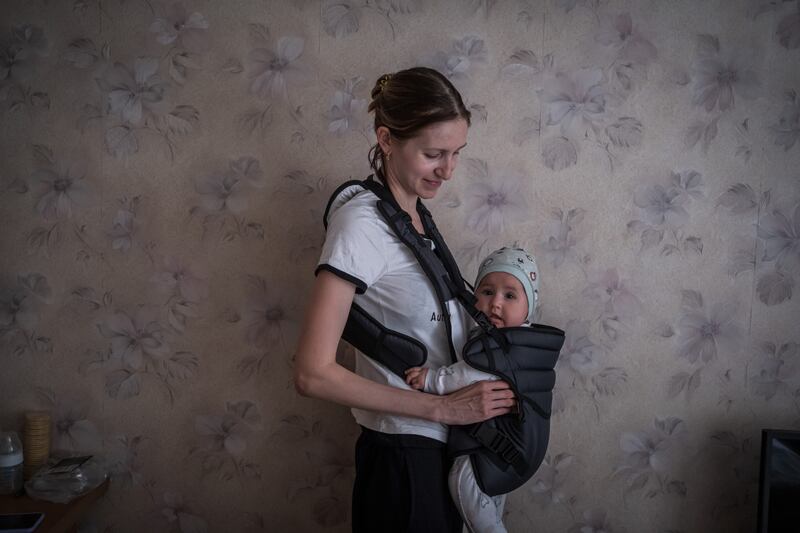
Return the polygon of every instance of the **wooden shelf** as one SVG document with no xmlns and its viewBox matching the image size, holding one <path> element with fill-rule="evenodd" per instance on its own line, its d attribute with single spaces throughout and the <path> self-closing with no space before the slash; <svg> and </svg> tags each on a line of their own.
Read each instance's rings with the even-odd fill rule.
<svg viewBox="0 0 800 533">
<path fill-rule="evenodd" d="M 50 502 L 35 500 L 26 495 L 18 496 L 0 496 L 0 514 L 32 512 L 44 512 L 44 518 L 35 533 L 66 533 L 77 531 L 77 524 L 88 511 L 94 502 L 107 492 L 110 480 L 106 479 L 102 484 L 89 492 L 65 504 L 59 504 Z"/>
</svg>

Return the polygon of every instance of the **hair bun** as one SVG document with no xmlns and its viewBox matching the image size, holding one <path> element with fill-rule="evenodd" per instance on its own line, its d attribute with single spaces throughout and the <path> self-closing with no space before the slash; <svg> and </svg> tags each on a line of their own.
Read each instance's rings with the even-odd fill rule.
<svg viewBox="0 0 800 533">
<path fill-rule="evenodd" d="M 376 82 L 371 94 L 372 99 L 376 98 L 384 91 L 393 75 L 391 74 L 385 74 L 380 76 Z"/>
</svg>

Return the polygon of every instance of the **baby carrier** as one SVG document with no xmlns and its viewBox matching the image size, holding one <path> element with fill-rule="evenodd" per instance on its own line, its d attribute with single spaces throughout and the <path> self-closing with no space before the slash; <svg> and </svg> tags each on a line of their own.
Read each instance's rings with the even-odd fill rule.
<svg viewBox="0 0 800 533">
<path fill-rule="evenodd" d="M 401 209 L 389 190 L 370 176 L 366 181 L 347 181 L 334 192 L 325 210 L 324 221 L 326 229 L 331 207 L 365 190 L 373 192 L 378 198 L 377 209 L 395 234 L 411 250 L 432 284 L 441 309 L 449 340 L 452 363 L 458 361 L 452 342 L 452 329 L 445 302 L 455 297 L 480 327 L 482 332 L 469 340 L 462 351 L 463 360 L 470 366 L 498 377 L 510 385 L 518 401 L 518 412 L 501 416 L 476 424 L 450 427 L 447 449 L 451 457 L 469 454 L 478 485 L 484 493 L 493 496 L 509 492 L 519 487 L 534 474 L 543 460 L 549 438 L 549 423 L 555 374 L 553 369 L 564 340 L 564 332 L 556 328 L 537 324 L 530 327 L 496 328 L 475 306 L 476 298 L 467 288 L 454 259 L 437 229 L 429 212 L 419 199 L 416 206 L 426 235 L 434 244 L 434 249 L 422 238 L 413 226 L 410 215 Z M 416 339 L 387 328 L 354 302 L 341 337 L 360 351 L 404 379 L 407 368 L 423 365 L 427 358 L 427 348 Z"/>
</svg>

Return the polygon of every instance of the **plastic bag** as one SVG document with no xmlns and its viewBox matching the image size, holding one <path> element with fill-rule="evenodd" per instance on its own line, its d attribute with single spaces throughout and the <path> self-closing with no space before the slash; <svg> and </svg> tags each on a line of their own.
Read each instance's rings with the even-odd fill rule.
<svg viewBox="0 0 800 533">
<path fill-rule="evenodd" d="M 57 503 L 66 503 L 90 491 L 100 485 L 109 476 L 102 460 L 95 456 L 71 457 L 51 458 L 48 463 L 33 475 L 25 484 L 26 493 L 32 498 Z"/>
</svg>

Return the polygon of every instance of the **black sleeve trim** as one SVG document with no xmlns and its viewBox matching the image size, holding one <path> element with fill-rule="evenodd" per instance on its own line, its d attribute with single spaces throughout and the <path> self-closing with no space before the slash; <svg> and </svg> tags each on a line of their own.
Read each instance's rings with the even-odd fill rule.
<svg viewBox="0 0 800 533">
<path fill-rule="evenodd" d="M 315 271 L 316 276 L 321 270 L 325 270 L 355 285 L 357 294 L 362 294 L 367 290 L 367 285 L 365 282 L 358 278 L 340 270 L 328 264 L 320 264 Z"/>
</svg>

